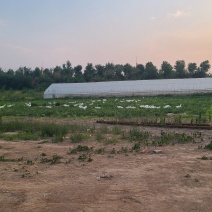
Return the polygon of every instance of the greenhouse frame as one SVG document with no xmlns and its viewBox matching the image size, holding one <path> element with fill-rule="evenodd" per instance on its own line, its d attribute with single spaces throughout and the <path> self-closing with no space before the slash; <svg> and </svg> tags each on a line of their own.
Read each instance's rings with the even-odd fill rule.
<svg viewBox="0 0 212 212">
<path fill-rule="evenodd" d="M 90 97 L 121 96 L 132 96 L 155 95 L 180 94 L 206 93 L 212 92 L 212 78 L 189 78 L 185 79 L 171 79 L 149 80 L 122 81 L 97 82 L 79 83 L 53 83 L 45 90 L 44 95 L 45 99 L 55 98 L 74 97 Z"/>
</svg>

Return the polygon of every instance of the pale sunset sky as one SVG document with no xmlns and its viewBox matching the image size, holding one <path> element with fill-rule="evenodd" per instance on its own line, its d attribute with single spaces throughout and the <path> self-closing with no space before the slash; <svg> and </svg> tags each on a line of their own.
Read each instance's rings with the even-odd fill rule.
<svg viewBox="0 0 212 212">
<path fill-rule="evenodd" d="M 80 65 L 84 68 L 87 63 L 100 64 L 104 65 L 108 62 L 112 62 L 115 64 L 124 64 L 129 63 L 135 67 L 136 62 L 145 64 L 151 60 L 159 69 L 162 61 L 169 61 L 173 66 L 176 60 L 185 60 L 186 64 L 190 62 L 195 62 L 199 65 L 200 61 L 209 60 L 212 65 L 212 0 L 119 0 L 0 0 L 0 67 L 4 69 L 12 68 L 16 69 L 23 65 L 32 68 L 44 66 L 44 68 L 52 68 L 57 65 L 61 65 L 69 59 L 73 66 Z"/>
</svg>

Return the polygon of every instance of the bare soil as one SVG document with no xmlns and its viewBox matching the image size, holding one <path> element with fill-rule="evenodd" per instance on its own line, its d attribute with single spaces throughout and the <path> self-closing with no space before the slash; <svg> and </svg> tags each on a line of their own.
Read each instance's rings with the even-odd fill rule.
<svg viewBox="0 0 212 212">
<path fill-rule="evenodd" d="M 31 211 L 35 212 L 82 211 L 88 212 L 97 211 L 129 211 L 160 212 L 172 212 L 189 211 L 208 212 L 212 211 L 212 160 L 201 160 L 202 156 L 212 157 L 212 152 L 203 148 L 198 148 L 199 144 L 195 143 L 183 144 L 177 144 L 173 146 L 165 146 L 156 148 L 162 152 L 159 154 L 153 154 L 154 147 L 150 147 L 138 153 L 131 152 L 126 154 L 91 154 L 92 162 L 82 161 L 78 160 L 79 154 L 74 154 L 68 155 L 69 148 L 72 148 L 78 144 L 72 144 L 68 138 L 63 143 L 40 143 L 37 141 L 31 141 L 11 142 L 0 140 L 0 156 L 12 159 L 20 159 L 20 161 L 11 162 L 0 161 L 0 212 L 10 212 L 14 211 L 27 212 Z M 41 163 L 42 158 L 50 158 L 56 154 L 62 157 L 57 164 L 45 163 Z M 106 145 L 106 149 L 119 149 L 130 145 L 129 142 L 121 141 L 114 145 Z M 201 130 L 204 140 L 201 145 L 206 144 L 211 141 L 212 132 L 207 130 Z M 80 144 L 95 148 L 100 148 L 104 145 L 94 140 L 89 140 Z M 156 128 L 140 127 L 143 129 L 150 131 L 154 134 L 158 134 L 162 128 Z M 164 131 L 192 132 L 192 130 L 178 129 L 164 129 Z"/>
</svg>

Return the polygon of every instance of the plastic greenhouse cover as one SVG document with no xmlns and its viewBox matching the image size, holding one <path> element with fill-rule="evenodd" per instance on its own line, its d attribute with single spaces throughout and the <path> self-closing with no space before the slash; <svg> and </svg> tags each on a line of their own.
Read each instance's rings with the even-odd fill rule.
<svg viewBox="0 0 212 212">
<path fill-rule="evenodd" d="M 191 78 L 187 79 L 173 79 L 151 80 L 122 81 L 99 82 L 79 83 L 56 83 L 49 86 L 44 93 L 44 98 L 51 98 L 56 97 L 84 95 L 86 96 L 99 95 L 99 96 L 104 95 L 104 96 L 111 95 L 124 95 L 143 94 L 147 93 L 152 94 L 156 94 L 180 93 L 180 92 L 184 93 L 189 92 L 187 93 L 204 92 L 212 92 L 212 78 Z"/>
</svg>

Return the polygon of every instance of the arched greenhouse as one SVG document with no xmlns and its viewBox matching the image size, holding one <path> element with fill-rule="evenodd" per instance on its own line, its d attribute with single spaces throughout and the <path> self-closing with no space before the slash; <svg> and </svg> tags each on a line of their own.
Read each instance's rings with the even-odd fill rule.
<svg viewBox="0 0 212 212">
<path fill-rule="evenodd" d="M 45 90 L 44 95 L 44 99 L 53 98 L 76 97 L 90 97 L 97 96 L 95 97 L 106 96 L 133 96 L 169 94 L 182 94 L 203 93 L 207 93 L 212 92 L 212 78 L 190 78 L 186 79 L 171 79 L 149 80 L 122 81 L 99 82 L 79 83 L 56 83 L 52 84 Z"/>
</svg>

